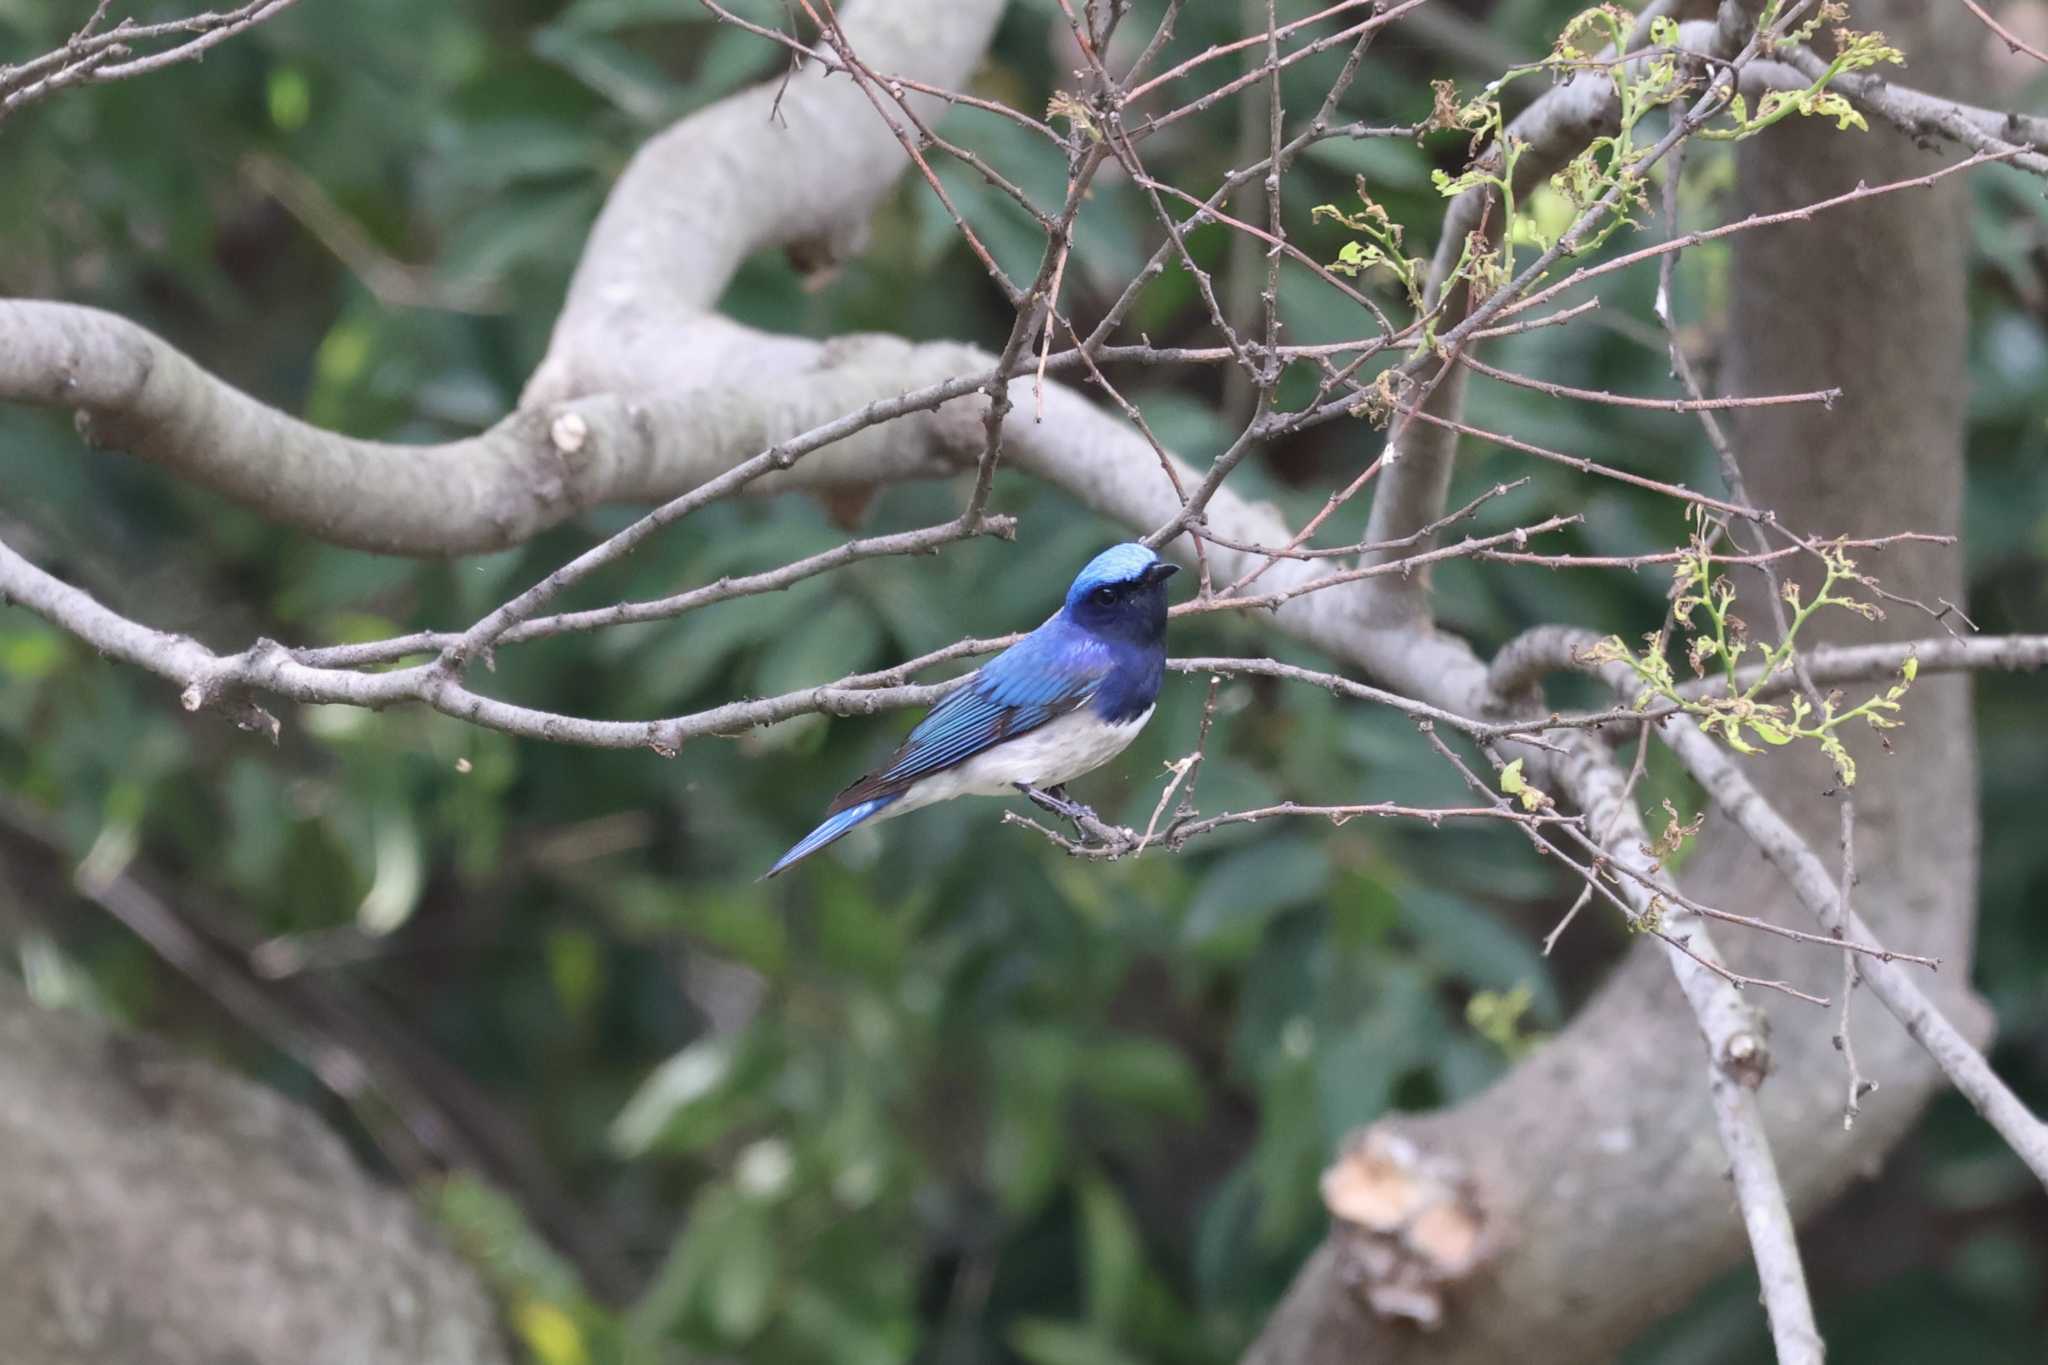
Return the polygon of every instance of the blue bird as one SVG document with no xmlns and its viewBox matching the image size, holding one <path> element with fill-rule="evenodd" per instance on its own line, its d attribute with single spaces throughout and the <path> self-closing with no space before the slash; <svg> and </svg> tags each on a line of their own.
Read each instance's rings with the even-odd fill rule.
<svg viewBox="0 0 2048 1365">
<path fill-rule="evenodd" d="M 1140 544 L 1124 543 L 1100 553 L 1079 572 L 1058 613 L 975 672 L 963 686 L 943 698 L 911 733 L 888 764 L 847 787 L 829 806 L 826 819 L 780 858 L 763 877 L 773 877 L 871 819 L 889 818 L 962 795 L 1010 795 L 1025 787 L 1053 791 L 1120 754 L 1150 718 L 1163 679 L 1167 606 L 1165 580 L 1179 569 Z"/>
</svg>

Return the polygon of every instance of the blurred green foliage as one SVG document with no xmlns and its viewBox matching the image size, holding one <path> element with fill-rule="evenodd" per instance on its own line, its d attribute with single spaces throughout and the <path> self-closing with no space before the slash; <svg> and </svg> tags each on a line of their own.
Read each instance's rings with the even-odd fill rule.
<svg viewBox="0 0 2048 1365">
<path fill-rule="evenodd" d="M 977 802 L 932 809 L 767 886 L 753 879 L 909 722 L 800 720 L 663 759 L 520 743 L 417 712 L 292 711 L 273 749 L 16 611 L 0 615 L 0 786 L 56 821 L 78 855 L 142 869 L 296 1008 L 315 998 L 416 1091 L 350 1109 L 93 912 L 51 903 L 19 944 L 26 974 L 262 1072 L 385 1153 L 375 1116 L 446 1123 L 467 1136 L 454 1176 L 397 1160 L 491 1280 L 527 1349 L 546 1365 L 720 1357 L 779 1362 L 1085 1365 L 1234 1359 L 1323 1227 L 1315 1181 L 1334 1141 L 1387 1109 L 1445 1104 L 1488 1084 L 1527 1036 L 1555 1029 L 1620 941 L 1590 913 L 1548 962 L 1533 947 L 1572 893 L 1511 831 L 1366 822 L 1226 829 L 1178 857 L 1075 863 Z M 534 364 L 602 193 L 638 142 L 678 115 L 782 69 L 776 52 L 680 0 L 356 1 L 306 4 L 182 69 L 55 99 L 0 126 L 0 290 L 99 304 L 154 327 L 222 376 L 318 423 L 398 441 L 442 440 L 497 418 Z M 0 532 L 42 564 L 137 617 L 235 649 L 256 635 L 320 643 L 465 623 L 632 514 L 605 509 L 510 553 L 440 564 L 318 547 L 129 460 L 83 448 L 61 418 L 0 410 Z M 599 717 L 669 714 L 801 685 L 1041 619 L 1077 562 L 1119 532 L 1022 479 L 1003 478 L 996 504 L 1022 518 L 1021 544 L 962 544 L 932 561 L 882 561 L 674 622 L 508 650 L 488 683 L 510 698 Z M 1814 1236 L 1824 1327 L 1843 1359 L 2040 1359 L 2048 1240 L 2041 1194 L 1958 1102 L 1943 1102 L 1886 1176 Z M 1985 629 L 2048 629 L 2043 216 L 2037 183 L 1993 172 L 1974 178 L 1970 604 Z M 2038 1106 L 2048 1099 L 2048 848 L 2038 836 L 2048 745 L 2036 685 L 1980 681 L 1986 826 L 1980 983 L 2000 1015 L 1999 1065 Z M 1282 799 L 1461 801 L 1457 781 L 1397 718 L 1302 689 L 1225 685 L 1198 794 L 1208 812 Z M 988 340 L 1008 319 L 927 189 L 912 181 L 883 205 L 869 251 L 823 282 L 766 255 L 742 269 L 724 305 L 746 321 L 820 336 L 861 329 Z M 843 538 L 819 507 L 797 499 L 710 508 L 585 589 L 590 604 L 768 567 Z M 1662 609 L 1664 575 L 1506 573 L 1454 563 L 1440 573 L 1445 618 L 1485 647 L 1540 619 L 1634 634 Z M 1688 418 L 1564 403 L 1476 383 L 1470 420 L 1661 477 L 1714 486 L 1712 459 Z M 1482 533 L 1571 507 L 1586 519 L 1556 547 L 1617 554 L 1675 546 L 1685 533 L 1669 507 L 1480 445 L 1464 461 L 1460 493 L 1530 476 L 1478 514 Z M 1458 167 L 1460 138 L 1320 144 L 1285 186 L 1290 227 L 1329 258 L 1345 234 L 1309 218 L 1364 174 L 1421 251 L 1440 207 L 1429 172 Z M 1640 271 L 1583 324 L 1505 342 L 1497 363 L 1583 387 L 1669 392 Z M 250 177 L 250 157 L 285 163 L 436 299 L 496 298 L 488 313 L 385 303 Z M 1156 241 L 1138 194 L 1106 181 L 1084 215 L 1068 286 L 1078 315 L 1099 314 Z M 1201 721 L 1202 680 L 1175 677 L 1141 743 L 1080 794 L 1140 826 Z M 1295 437 L 1236 480 L 1301 519 L 1378 436 L 1344 423 Z M 1376 45 L 1346 113 L 1388 123 L 1426 114 L 1429 74 L 1484 79 L 1463 57 L 1397 33 Z M 1034 112 L 1061 83 L 1056 5 L 1018 0 L 975 85 Z M 1738 1273 L 1637 1350 L 1644 1362 L 1758 1359 L 1760 1319 Z M 1228 442 L 1215 373 L 1113 372 L 1163 439 L 1199 460 Z M 1152 169 L 1203 193 L 1230 164 L 1237 116 L 1229 104 L 1147 144 Z M 1056 201 L 1064 163 L 1007 122 L 963 110 L 948 125 L 1030 191 Z M 1042 239 L 971 172 L 939 172 L 1006 268 L 1028 276 Z M 1358 335 L 1353 306 L 1290 267 L 1279 296 L 1294 341 Z M 1133 322 L 1162 345 L 1207 337 L 1189 276 L 1172 270 L 1147 292 Z M 45 51 L 91 6 L 0 0 L 0 59 Z M 1541 53 L 1572 5 L 1504 0 L 1485 39 Z M 1684 307 L 1710 337 L 1726 296 L 1726 253 L 1706 245 L 1684 258 Z M 949 515 L 960 490 L 920 485 L 885 492 L 867 524 L 903 528 Z M 1175 632 L 1178 652 L 1266 652 L 1259 623 L 1208 617 Z M 1175 52 L 1233 37 L 1237 6 L 1190 5 Z M 1711 213 L 1729 189 L 1725 152 L 1691 165 L 1687 202 Z M 1289 68 L 1288 106 L 1313 107 L 1342 56 Z M 1872 1258 L 1839 1226 L 1897 1231 L 1894 1255 Z M 1652 793 L 1698 808 L 1680 779 L 1659 769 Z M 1229 242 L 1213 227 L 1191 241 L 1217 267 Z M 1363 507 L 1346 508 L 1325 538 L 1362 534 Z M 734 6 L 772 24 L 779 4 Z"/>
</svg>

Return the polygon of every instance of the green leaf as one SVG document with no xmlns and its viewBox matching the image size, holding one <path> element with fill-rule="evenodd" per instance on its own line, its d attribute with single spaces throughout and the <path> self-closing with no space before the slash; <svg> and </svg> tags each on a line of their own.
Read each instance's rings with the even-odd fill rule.
<svg viewBox="0 0 2048 1365">
<path fill-rule="evenodd" d="M 583 1295 L 576 1271 L 530 1226 L 520 1205 L 497 1188 L 473 1176 L 457 1174 L 430 1188 L 432 1211 L 453 1240 L 482 1271 L 494 1288 L 506 1297 L 533 1298 L 551 1302 L 573 1302 Z"/>
<path fill-rule="evenodd" d="M 374 843 L 374 877 L 356 912 L 357 923 L 365 934 L 377 937 L 401 927 L 411 916 L 423 888 L 423 860 L 418 831 L 410 815 L 398 807 L 379 808 L 373 815 Z"/>
<path fill-rule="evenodd" d="M 681 1049 L 650 1074 L 611 1125 L 610 1140 L 614 1151 L 627 1158 L 644 1154 L 681 1112 L 713 1095 L 731 1076 L 735 1055 L 730 1038 L 706 1038 Z"/>
<path fill-rule="evenodd" d="M 1181 926 L 1182 941 L 1208 958 L 1225 961 L 1241 959 L 1254 948 L 1266 922 L 1279 911 L 1315 898 L 1323 889 L 1328 877 L 1328 859 L 1322 843 L 1285 835 L 1227 855 L 1208 872 Z"/>
<path fill-rule="evenodd" d="M 1037 1209 L 1051 1193 L 1065 1169 L 1068 1148 L 1065 1097 L 1076 1063 L 1076 1042 L 1071 1036 L 1050 1028 L 1012 1028 L 1000 1034 L 994 1043 L 991 1069 L 995 1085 L 995 1103 L 990 1119 L 986 1155 L 988 1176 L 1006 1210 L 1019 1217 Z"/>
<path fill-rule="evenodd" d="M 1273 1251 L 1292 1243 L 1321 1218 L 1322 1210 L 1317 1181 L 1330 1151 L 1318 1120 L 1319 1100 L 1313 1063 L 1317 1033 L 1307 1016 L 1297 1016 L 1284 1029 L 1278 1058 L 1265 1075 L 1259 1091 L 1260 1135 L 1252 1156 L 1258 1195 L 1253 1237 L 1262 1248 Z"/>
<path fill-rule="evenodd" d="M 1112 1185 L 1099 1173 L 1090 1171 L 1078 1181 L 1080 1258 L 1084 1271 L 1089 1318 L 1096 1327 L 1113 1334 L 1129 1321 L 1145 1269 L 1144 1251 L 1138 1227 Z"/>
<path fill-rule="evenodd" d="M 768 1206 L 754 1200 L 737 1197 L 728 1204 L 721 1224 L 707 1231 L 716 1234 L 716 1258 L 705 1283 L 706 1308 L 715 1331 L 728 1341 L 741 1342 L 755 1335 L 767 1323 L 780 1270 L 777 1238 Z"/>
<path fill-rule="evenodd" d="M 637 876 L 607 881 L 599 892 L 610 917 L 622 933 L 634 939 L 667 939 L 684 930 L 707 947 L 772 977 L 783 970 L 789 949 L 786 920 L 767 909 L 767 902 L 757 887 L 717 888 L 700 884 L 685 892 L 669 877 Z M 706 803 L 720 798 L 715 792 L 700 797 Z"/>
<path fill-rule="evenodd" d="M 1327 1152 L 1351 1133 L 1380 1117 L 1392 1106 L 1396 1085 L 1404 1074 L 1433 1060 L 1450 1031 L 1438 997 L 1440 983 L 1435 972 L 1424 964 L 1402 961 L 1367 970 L 1357 984 L 1355 997 L 1364 1005 L 1348 1023 L 1333 1024 L 1317 1031 L 1313 1058 L 1317 1113 L 1316 1136 Z"/>
<path fill-rule="evenodd" d="M 68 656 L 67 637 L 59 632 L 31 622 L 24 630 L 0 633 L 0 673 L 14 683 L 33 682 L 53 674 Z"/>
<path fill-rule="evenodd" d="M 651 1355 L 655 1344 L 686 1323 L 704 1324 L 725 1341 L 736 1343 L 757 1334 L 768 1321 L 780 1272 L 777 1238 L 768 1205 L 744 1197 L 728 1186 L 712 1185 L 696 1199 L 664 1262 L 627 1317 L 626 1334 Z"/>
<path fill-rule="evenodd" d="M 1524 760 L 1518 758 L 1505 765 L 1499 773 L 1500 790 L 1507 795 L 1515 796 L 1525 811 L 1536 811 L 1549 802 L 1547 794 L 1527 783 L 1523 775 Z"/>
<path fill-rule="evenodd" d="M 1179 1050 L 1162 1040 L 1134 1035 L 1094 1041 L 1077 1053 L 1078 1083 L 1098 1098 L 1192 1122 L 1199 1120 L 1204 1110 L 1204 1089 L 1195 1068 Z"/>
<path fill-rule="evenodd" d="M 1416 190 L 1429 183 L 1424 155 L 1416 144 L 1398 139 L 1378 138 L 1328 138 L 1315 143 L 1303 154 L 1307 160 L 1324 164 L 1350 175 L 1366 176 L 1375 195 L 1385 188 Z"/>
<path fill-rule="evenodd" d="M 550 979 L 566 1013 L 575 1018 L 586 1018 L 604 984 L 604 964 L 601 947 L 594 936 L 580 929 L 564 928 L 551 932 L 546 941 L 546 958 Z"/>
<path fill-rule="evenodd" d="M 1833 92 L 1827 92 L 1815 96 L 1802 104 L 1801 113 L 1808 116 L 1835 118 L 1839 131 L 1846 131 L 1852 128 L 1867 131 L 1868 125 L 1865 119 L 1845 97 Z"/>
<path fill-rule="evenodd" d="M 1439 169 L 1433 169 L 1430 173 L 1431 182 L 1441 195 L 1448 198 L 1454 198 L 1471 189 L 1484 185 L 1500 185 L 1500 178 L 1483 169 L 1474 168 L 1454 177 Z"/>
<path fill-rule="evenodd" d="M 1491 1043 L 1511 1060 L 1526 1054 L 1541 1038 L 1526 1031 L 1522 1022 L 1534 996 L 1529 982 L 1519 982 L 1507 993 L 1481 989 L 1467 1000 L 1466 1021 L 1470 1028 Z"/>
<path fill-rule="evenodd" d="M 291 133 L 303 128 L 310 117 L 312 97 L 311 86 L 304 71 L 295 66 L 283 66 L 270 71 L 266 87 L 266 99 L 272 123 L 280 132 Z"/>
<path fill-rule="evenodd" d="M 809 617 L 800 629 L 786 631 L 771 645 L 761 661 L 757 683 L 765 696 L 822 684 L 862 670 L 875 661 L 884 639 L 880 624 L 865 604 L 842 595 L 830 597 L 822 614 Z"/>
<path fill-rule="evenodd" d="M 642 126 L 653 127 L 681 112 L 676 100 L 676 86 L 656 60 L 631 46 L 592 31 L 553 26 L 537 30 L 529 42 L 534 55 L 565 70 Z"/>
<path fill-rule="evenodd" d="M 623 688 L 626 705 L 642 711 L 677 707 L 730 665 L 734 654 L 780 636 L 799 633 L 794 624 L 818 610 L 821 588 L 801 589 L 722 603 L 690 616 L 688 621 L 644 628 L 655 639 L 627 657 L 630 662 Z"/>
<path fill-rule="evenodd" d="M 1526 935 L 1462 898 L 1429 889 L 1415 889 L 1402 899 L 1403 923 L 1427 957 L 1440 970 L 1472 986 L 1506 991 L 1525 981 L 1533 985 L 1536 1016 L 1545 1021 L 1555 1021 L 1559 1006 L 1545 961 Z"/>
<path fill-rule="evenodd" d="M 1838 736 L 1831 731 L 1821 736 L 1821 745 L 1824 753 L 1834 764 L 1843 787 L 1854 786 L 1857 778 L 1857 765 Z"/>
<path fill-rule="evenodd" d="M 905 1318 L 890 1319 L 891 1332 L 876 1322 L 855 1316 L 846 1306 L 829 1297 L 814 1284 L 799 1283 L 791 1287 L 777 1326 L 786 1328 L 813 1347 L 812 1357 L 836 1365 L 902 1365 L 911 1358 L 912 1350 Z"/>
<path fill-rule="evenodd" d="M 1108 1339 L 1094 1329 L 1081 1325 L 1041 1318 L 1023 1318 L 1014 1324 L 1006 1335 L 1010 1348 L 1031 1365 L 1138 1365 L 1134 1358 L 1123 1353 Z"/>
<path fill-rule="evenodd" d="M 908 948 L 908 922 L 900 911 L 901 899 L 885 903 L 868 882 L 834 877 L 826 883 L 826 892 L 816 918 L 816 950 L 822 961 L 852 976 L 864 976 L 883 986 L 899 978 Z"/>
<path fill-rule="evenodd" d="M 1251 1160 L 1240 1162 L 1213 1190 L 1196 1226 L 1193 1253 L 1193 1273 L 1199 1299 L 1214 1304 L 1234 1293 L 1243 1293 L 1250 1269 L 1258 1263 L 1253 1228 L 1257 1206 L 1256 1171 Z"/>
<path fill-rule="evenodd" d="M 1504 766 L 1499 772 L 1499 787 L 1504 795 L 1518 796 L 1527 790 L 1527 785 L 1523 776 L 1524 760 L 1517 758 Z"/>
<path fill-rule="evenodd" d="M 591 173 L 604 162 L 604 146 L 581 128 L 565 126 L 550 120 L 516 116 L 468 127 L 450 152 L 450 171 L 465 186 L 482 192 L 499 191 L 513 184 Z"/>
<path fill-rule="evenodd" d="M 541 1365 L 590 1365 L 591 1353 L 574 1316 L 555 1304 L 544 1300 L 528 1299 L 511 1306 L 510 1317 L 521 1338 Z"/>
<path fill-rule="evenodd" d="M 599 201 L 595 186 L 555 181 L 517 186 L 490 199 L 452 233 L 441 255 L 441 274 L 450 279 L 492 281 L 518 270 L 542 271 L 556 266 L 563 256 L 572 255 Z M 338 407 L 348 398 L 342 393 L 330 401 Z"/>
<path fill-rule="evenodd" d="M 1747 718 L 1747 725 L 1758 737 L 1773 745 L 1784 745 L 1791 742 L 1794 736 L 1771 719 L 1753 714 Z"/>
</svg>

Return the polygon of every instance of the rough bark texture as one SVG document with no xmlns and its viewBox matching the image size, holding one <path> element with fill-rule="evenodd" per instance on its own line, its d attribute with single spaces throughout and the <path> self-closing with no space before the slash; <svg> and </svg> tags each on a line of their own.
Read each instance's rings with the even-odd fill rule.
<svg viewBox="0 0 2048 1365">
<path fill-rule="evenodd" d="M 489 1302 L 469 1269 L 438 1243 L 406 1198 L 371 1181 L 319 1121 L 277 1094 L 141 1039 L 106 1032 L 82 1017 L 37 1009 L 13 983 L 0 979 L 0 1344 L 8 1365 L 271 1365 L 358 1365 L 375 1360 L 425 1365 L 496 1365 L 509 1360 Z"/>
<path fill-rule="evenodd" d="M 1449 1299 L 1444 1327 L 1428 1334 L 1372 1317 L 1349 1288 L 1351 1247 L 1335 1239 L 1316 1254 L 1248 1359 L 1260 1365 L 1354 1365 L 1363 1361 L 1576 1362 L 1604 1358 L 1739 1255 L 1743 1242 L 1700 1072 L 1699 1037 L 1666 967 L 1646 945 L 1633 952 L 1561 1038 L 1467 1107 L 1386 1125 L 1468 1171 L 1497 1254 Z M 1741 411 L 1733 433 L 1753 501 L 1807 532 L 1961 531 L 1964 332 L 1962 192 L 1947 189 L 1879 199 L 1827 220 L 1737 238 L 1727 392 L 1768 392 L 1840 384 L 1845 397 L 1832 411 L 1780 407 Z M 1858 907 L 1885 943 L 1943 957 L 1951 966 L 1925 983 L 1946 1011 L 1982 1035 L 1986 1016 L 1966 991 L 1976 884 L 1976 780 L 1968 679 L 1947 677 L 1915 692 L 1891 757 L 1867 735 L 1857 737 Z M 1851 1134 L 1840 1125 L 1846 1072 L 1831 1043 L 1834 1016 L 1776 996 L 1754 1001 L 1771 1014 L 1774 1068 L 1760 1095 L 1785 1185 L 1798 1213 L 1809 1214 L 1874 1165 L 1913 1121 L 1937 1078 L 1928 1057 L 1868 998 L 1858 998 L 1854 1035 L 1864 1072 L 1881 1083 Z M 1851 136 L 1798 120 L 1742 148 L 1738 213 L 1779 210 L 1940 164 L 1885 128 Z M 1690 894 L 1812 930 L 1784 883 L 1736 829 L 1711 820 L 1682 879 Z M 1815 755 L 1749 760 L 1752 777 L 1824 857 L 1835 858 L 1839 817 L 1831 772 Z M 1839 998 L 1841 964 L 1829 955 L 1763 935 L 1722 933 L 1732 966 Z M 1912 546 L 1866 563 L 1891 592 L 1961 601 L 1961 550 Z M 1859 6 L 1859 22 L 1882 28 L 1911 53 L 1915 79 L 1942 89 L 1941 25 L 1903 1 Z M 1874 626 L 1840 613 L 1817 625 L 1816 640 L 1857 643 L 1928 634 L 1928 620 L 1896 606 Z M 1772 618 L 1753 586 L 1741 613 L 1761 632 Z"/>
<path fill-rule="evenodd" d="M 1869 535 L 1875 527 L 1961 533 L 1965 466 L 1967 189 L 1955 184 L 1925 195 L 1887 197 L 1853 207 L 1834 222 L 1737 238 L 1728 391 L 1748 394 L 1826 374 L 1845 391 L 1834 411 L 1739 410 L 1733 432 L 1752 498 L 1790 523 L 1820 534 Z M 1857 885 L 1851 898 L 1883 942 L 1941 956 L 1953 966 L 1925 983 L 1948 1013 L 1983 1036 L 1989 1021 L 1966 988 L 1974 932 L 1979 830 L 1971 679 L 1959 674 L 1914 686 L 1904 729 L 1890 733 L 1890 754 L 1868 730 L 1854 736 Z M 1868 181 L 1925 171 L 1958 153 L 1924 154 L 1887 129 L 1849 138 L 1798 120 L 1742 157 L 1738 182 L 1744 210 L 1770 213 Z M 1829 1035 L 1794 1016 L 1784 1018 L 1775 1043 L 1782 1072 L 1768 1093 L 1783 1162 L 1806 1210 L 1828 1199 L 1859 1172 L 1813 1131 L 1838 1133 L 1845 1074 Z M 1928 1058 L 1884 1013 L 1859 993 L 1854 1034 L 1863 1068 L 1884 1087 L 1866 1103 L 1856 1134 L 1883 1133 L 1882 1143 L 1856 1142 L 1859 1156 L 1883 1150 L 1911 1121 L 1936 1078 Z M 1833 772 L 1814 752 L 1763 757 L 1747 765 L 1758 788 L 1830 864 L 1839 860 L 1839 804 Z M 1861 0 L 1857 24 L 1881 29 L 1910 50 L 1915 79 L 1939 93 L 1960 94 L 1973 35 L 1910 0 Z M 1786 905 L 1789 919 L 1801 921 L 1785 885 L 1737 831 L 1711 819 L 1692 875 L 1732 904 Z M 1964 601 L 1963 550 L 1909 543 L 1863 562 L 1886 590 L 1931 604 Z M 1817 619 L 1817 642 L 1855 644 L 1928 634 L 1926 615 L 1891 603 L 1876 624 L 1839 611 Z M 1744 618 L 1760 626 L 1771 619 L 1760 582 L 1744 582 Z M 1840 969 L 1831 963 L 1821 982 L 1836 996 Z"/>
</svg>

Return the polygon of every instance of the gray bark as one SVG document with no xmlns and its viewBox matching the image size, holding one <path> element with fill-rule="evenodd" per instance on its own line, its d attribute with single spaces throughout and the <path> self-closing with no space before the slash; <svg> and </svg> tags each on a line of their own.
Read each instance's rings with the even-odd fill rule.
<svg viewBox="0 0 2048 1365">
<path fill-rule="evenodd" d="M 1736 1259 L 1744 1242 L 1698 1068 L 1698 1034 L 1665 965 L 1644 945 L 1631 954 L 1562 1037 L 1472 1103 L 1455 1110 L 1382 1124 L 1469 1173 L 1479 1219 L 1499 1248 L 1470 1280 L 1450 1289 L 1445 1326 L 1430 1335 L 1371 1314 L 1345 1282 L 1356 1247 L 1339 1236 L 1312 1259 L 1248 1359 L 1260 1365 L 1352 1365 L 1364 1361 L 1578 1362 L 1606 1357 Z M 1831 410 L 1774 407 L 1739 411 L 1733 437 L 1753 499 L 1790 525 L 1821 534 L 1960 531 L 1965 340 L 1962 191 L 1944 186 L 1926 194 L 1886 196 L 1823 221 L 1737 237 L 1728 393 L 1757 393 L 1840 384 L 1845 398 Z M 1942 957 L 1950 966 L 1921 985 L 1981 1039 L 1987 1018 L 1966 987 L 1976 894 L 1976 779 L 1968 678 L 1917 685 L 1891 757 L 1867 735 L 1857 737 L 1858 908 L 1884 943 Z M 1840 1123 L 1847 1074 L 1832 1044 L 1833 1016 L 1780 997 L 1753 1001 L 1771 1015 L 1773 1072 L 1758 1093 L 1794 1212 L 1808 1215 L 1873 1168 L 1913 1121 L 1939 1076 L 1905 1031 L 1859 992 L 1854 1036 L 1864 1072 L 1882 1084 L 1849 1134 Z M 1859 135 L 1796 119 L 1742 149 L 1737 215 L 1779 210 L 1940 164 L 1882 125 Z M 1725 819 L 1711 818 L 1681 881 L 1692 895 L 1811 930 L 1784 881 Z M 1748 775 L 1830 861 L 1839 836 L 1833 774 L 1816 754 L 1745 759 Z M 1723 932 L 1731 967 L 1840 997 L 1840 962 L 1773 937 Z M 1961 550 L 1912 545 L 1865 564 L 1893 593 L 1961 601 Z M 1911 53 L 1916 80 L 1942 70 L 1941 25 L 1903 1 L 1859 6 L 1859 22 L 1882 28 Z M 1928 634 L 1928 620 L 1896 606 L 1881 624 L 1838 613 L 1815 621 L 1819 640 L 1854 644 Z M 1760 631 L 1772 618 L 1752 583 L 1740 613 Z"/>
<path fill-rule="evenodd" d="M 496 1365 L 509 1360 L 489 1302 L 471 1271 L 444 1248 L 406 1197 L 371 1180 L 320 1121 L 280 1095 L 140 1038 L 109 1032 L 81 1016 L 37 1009 L 13 983 L 0 979 L 0 1341 L 10 1365 L 240 1365 L 287 1361 L 318 1365 L 404 1360 L 415 1365 Z"/>
</svg>

